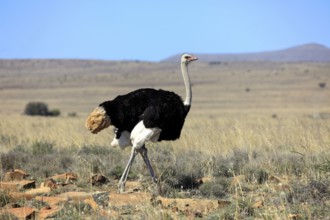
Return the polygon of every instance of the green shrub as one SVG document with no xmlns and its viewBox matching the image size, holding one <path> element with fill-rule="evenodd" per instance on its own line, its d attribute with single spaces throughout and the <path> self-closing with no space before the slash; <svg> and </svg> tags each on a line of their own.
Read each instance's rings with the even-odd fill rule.
<svg viewBox="0 0 330 220">
<path fill-rule="evenodd" d="M 224 198 L 227 194 L 229 190 L 230 184 L 229 180 L 228 178 L 220 177 L 222 178 L 217 178 L 213 181 L 211 182 L 207 182 L 201 185 L 199 188 L 200 191 L 203 196 L 209 197 Z"/>
<path fill-rule="evenodd" d="M 36 115 L 47 116 L 49 114 L 48 109 L 48 107 L 46 103 L 40 102 L 29 102 L 26 106 L 24 112 L 24 114 L 33 116 Z"/>
<path fill-rule="evenodd" d="M 48 113 L 49 116 L 53 116 L 56 117 L 60 115 L 61 113 L 59 109 L 54 109 L 49 112 Z"/>
<path fill-rule="evenodd" d="M 315 165 L 316 169 L 317 169 L 323 172 L 330 172 L 330 161 L 329 159 L 325 159 L 325 161 L 319 164 Z"/>
<path fill-rule="evenodd" d="M 259 184 L 263 184 L 264 183 L 268 180 L 269 176 L 269 172 L 268 172 L 262 168 L 261 168 L 257 166 L 250 166 L 252 165 L 248 166 L 243 170 L 244 174 L 249 182 L 255 182 Z"/>
<path fill-rule="evenodd" d="M 329 180 L 310 180 L 307 184 L 305 183 L 300 183 L 292 184 L 292 189 L 289 195 L 288 196 L 288 201 L 292 203 L 298 202 L 299 203 L 308 203 L 314 205 L 323 206 L 321 205 L 326 205 L 327 201 L 327 198 L 330 198 L 330 190 L 329 186 L 330 182 Z"/>
<path fill-rule="evenodd" d="M 60 110 L 58 109 L 54 109 L 50 111 L 48 110 L 48 106 L 46 103 L 42 102 L 29 102 L 26 106 L 24 112 L 25 115 L 36 116 L 36 115 L 41 116 L 59 116 L 60 114 Z"/>
</svg>

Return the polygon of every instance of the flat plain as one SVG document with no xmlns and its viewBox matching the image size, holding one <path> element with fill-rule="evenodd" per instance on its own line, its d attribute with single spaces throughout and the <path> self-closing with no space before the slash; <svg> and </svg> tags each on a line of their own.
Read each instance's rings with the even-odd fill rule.
<svg viewBox="0 0 330 220">
<path fill-rule="evenodd" d="M 148 144 L 149 154 L 160 178 L 163 189 L 162 199 L 169 198 L 211 200 L 228 202 L 226 206 L 206 211 L 200 211 L 191 204 L 191 212 L 185 212 L 177 208 L 151 205 L 151 203 L 128 212 L 106 208 L 118 214 L 108 218 L 128 217 L 175 219 L 179 218 L 204 217 L 212 219 L 287 219 L 325 219 L 330 212 L 330 165 L 329 161 L 330 135 L 330 63 L 236 62 L 197 62 L 189 66 L 193 92 L 192 107 L 178 141 Z M 39 183 L 50 176 L 64 172 L 76 172 L 81 179 L 76 185 L 92 192 L 100 190 L 83 182 L 93 174 L 102 172 L 110 181 L 100 189 L 112 193 L 116 184 L 116 177 L 128 160 L 130 149 L 121 150 L 109 147 L 114 133 L 110 128 L 97 135 L 90 134 L 84 127 L 85 117 L 100 103 L 139 88 L 150 87 L 174 91 L 184 97 L 185 93 L 179 63 L 123 62 L 88 60 L 0 60 L 0 143 L 2 176 L 10 169 L 24 169 Z M 139 192 L 153 197 L 154 193 L 142 161 L 139 157 L 134 164 L 130 181 L 142 185 Z M 58 109 L 62 114 L 58 117 L 27 116 L 23 114 L 26 104 L 35 101 L 46 102 L 50 109 Z M 73 209 L 73 213 L 80 219 L 91 218 L 95 213 Z M 68 212 L 64 209 L 57 216 L 64 219 Z M 125 201 L 130 204 L 129 193 Z M 49 151 L 40 150 L 40 145 Z"/>
</svg>

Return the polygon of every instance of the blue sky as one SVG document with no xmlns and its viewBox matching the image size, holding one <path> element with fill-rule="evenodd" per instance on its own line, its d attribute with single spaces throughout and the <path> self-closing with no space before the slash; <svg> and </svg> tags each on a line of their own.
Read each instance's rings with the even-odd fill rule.
<svg viewBox="0 0 330 220">
<path fill-rule="evenodd" d="M 183 52 L 200 53 L 224 53 L 253 52 L 282 49 L 297 45 L 314 42 L 330 47 L 330 1 L 326 0 L 219 0 L 205 0 L 201 1 L 173 0 L 160 1 L 144 0 L 135 1 L 121 0 L 28 0 L 24 1 L 14 0 L 0 0 L 0 58 L 67 58 L 90 59 L 119 60 L 135 60 L 158 61 L 172 55 Z"/>
</svg>

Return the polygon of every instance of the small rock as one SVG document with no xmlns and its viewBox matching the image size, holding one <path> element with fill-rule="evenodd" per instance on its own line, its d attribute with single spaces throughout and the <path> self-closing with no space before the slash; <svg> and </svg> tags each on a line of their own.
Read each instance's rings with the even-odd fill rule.
<svg viewBox="0 0 330 220">
<path fill-rule="evenodd" d="M 47 187 L 39 187 L 41 188 L 31 189 L 26 191 L 27 194 L 34 195 L 45 194 L 50 192 L 51 190 L 51 188 Z"/>
<path fill-rule="evenodd" d="M 196 181 L 200 184 L 207 183 L 208 182 L 212 182 L 213 177 L 203 177 L 201 178 L 200 178 Z"/>
<path fill-rule="evenodd" d="M 222 200 L 218 200 L 218 208 L 223 208 L 231 204 L 229 201 Z"/>
<path fill-rule="evenodd" d="M 281 191 L 290 192 L 290 186 L 288 184 L 284 184 L 280 183 L 275 186 L 274 187 L 275 190 L 277 191 Z"/>
<path fill-rule="evenodd" d="M 195 213 L 206 213 L 211 212 L 221 207 L 220 206 L 221 201 L 206 199 L 198 199 L 178 198 L 174 198 L 176 199 L 169 198 L 159 197 L 156 199 L 160 200 L 159 204 L 161 204 L 162 208 L 171 210 L 173 212 L 182 212 L 186 214 L 187 215 L 191 215 L 197 218 L 199 214 L 195 215 Z M 230 204 L 230 202 L 224 200 L 223 204 Z M 221 206 L 224 207 L 225 205 Z"/>
<path fill-rule="evenodd" d="M 12 201 L 28 200 L 32 200 L 34 197 L 33 195 L 21 192 L 9 192 L 9 197 L 10 197 Z"/>
<path fill-rule="evenodd" d="M 259 208 L 263 207 L 264 204 L 262 200 L 258 200 L 260 201 L 256 201 L 253 205 L 252 207 L 255 208 Z"/>
<path fill-rule="evenodd" d="M 55 181 L 57 182 L 55 183 L 61 183 L 66 184 L 74 182 L 72 181 L 77 181 L 78 177 L 78 175 L 74 173 L 68 172 L 69 173 L 58 174 L 60 175 L 55 175 L 50 178 Z"/>
<path fill-rule="evenodd" d="M 100 208 L 96 202 L 92 199 L 85 199 L 84 202 L 89 205 L 90 205 L 93 210 L 95 211 L 99 209 Z"/>
<path fill-rule="evenodd" d="M 43 219 L 52 218 L 56 216 L 63 208 L 64 207 L 53 206 L 55 207 L 46 206 L 44 207 L 42 207 L 39 211 L 37 220 L 38 219 Z"/>
<path fill-rule="evenodd" d="M 30 175 L 28 174 L 24 171 L 19 169 L 14 169 L 13 171 L 7 172 L 5 173 L 4 177 L 4 181 L 19 181 L 24 179 Z"/>
<path fill-rule="evenodd" d="M 269 176 L 269 181 L 275 183 L 280 183 L 284 182 L 282 179 L 276 176 L 272 175 Z"/>
<path fill-rule="evenodd" d="M 100 206 L 102 207 L 106 207 L 109 206 L 109 200 L 110 192 L 103 192 L 99 193 L 95 193 L 92 197 L 95 202 Z"/>
<path fill-rule="evenodd" d="M 42 186 L 44 187 L 48 187 L 52 189 L 54 189 L 58 188 L 58 186 L 56 182 L 56 181 L 51 178 L 47 179 L 41 184 L 41 188 Z"/>
<path fill-rule="evenodd" d="M 106 183 L 107 182 L 107 178 L 104 175 L 100 174 L 96 174 L 92 176 L 90 180 L 90 182 L 93 184 L 91 185 L 99 186 Z"/>
<path fill-rule="evenodd" d="M 246 176 L 244 175 L 240 175 L 232 177 L 231 183 L 231 187 L 234 187 L 239 184 L 247 182 L 246 181 Z"/>
<path fill-rule="evenodd" d="M 203 214 L 199 211 L 195 211 L 194 214 L 194 216 L 192 217 L 197 218 L 203 218 Z"/>
<path fill-rule="evenodd" d="M 45 202 L 51 207 L 57 206 L 60 203 L 68 201 L 68 199 L 66 198 L 61 197 L 47 196 L 37 196 L 34 198 L 38 201 Z"/>
<path fill-rule="evenodd" d="M 176 206 L 173 206 L 171 210 L 173 211 L 171 212 L 178 212 L 179 210 L 180 209 Z"/>
<path fill-rule="evenodd" d="M 289 214 L 288 217 L 288 219 L 293 219 L 294 220 L 301 219 L 301 215 L 299 214 Z"/>
<path fill-rule="evenodd" d="M 4 208 L 6 209 L 13 208 L 17 208 L 21 207 L 19 204 L 15 203 L 9 203 L 5 205 Z"/>
<path fill-rule="evenodd" d="M 6 210 L 9 213 L 15 216 L 19 219 L 35 219 L 35 210 L 33 208 L 27 207 L 21 207 L 17 208 L 10 208 Z"/>
<path fill-rule="evenodd" d="M 81 202 L 85 200 L 85 199 L 89 199 L 92 198 L 93 193 L 81 192 L 65 192 L 67 193 L 63 193 L 57 196 L 61 198 L 66 198 L 77 202 Z"/>
<path fill-rule="evenodd" d="M 19 181 L 11 181 L 7 182 L 3 181 L 0 182 L 0 189 L 15 191 L 18 191 L 23 189 L 27 189 L 34 188 L 36 187 L 35 182 L 36 181 L 30 180 L 21 180 Z"/>
</svg>

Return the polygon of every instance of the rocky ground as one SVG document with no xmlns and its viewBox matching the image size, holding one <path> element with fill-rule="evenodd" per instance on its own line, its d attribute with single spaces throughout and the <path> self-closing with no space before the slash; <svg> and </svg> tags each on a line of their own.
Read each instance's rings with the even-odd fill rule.
<svg viewBox="0 0 330 220">
<path fill-rule="evenodd" d="M 1 208 L 0 213 L 1 218 L 16 219 L 45 219 L 49 218 L 71 216 L 76 215 L 83 219 L 92 219 L 96 217 L 100 219 L 120 218 L 137 214 L 147 207 L 159 207 L 160 211 L 168 212 L 168 215 L 175 215 L 195 217 L 200 217 L 221 207 L 225 206 L 230 202 L 208 199 L 174 198 L 166 198 L 159 196 L 154 196 L 149 192 L 143 191 L 140 183 L 136 181 L 129 181 L 126 185 L 126 193 L 118 194 L 115 187 L 116 183 L 111 184 L 107 183 L 107 187 L 102 187 L 106 179 L 101 175 L 94 175 L 89 181 L 92 188 L 84 187 L 79 187 L 75 182 L 79 177 L 73 173 L 65 173 L 51 177 L 46 179 L 38 186 L 34 180 L 30 180 L 28 174 L 22 170 L 16 169 L 5 174 L 4 181 L 0 181 L 0 187 L 3 195 L 7 195 L 6 204 Z"/>
<path fill-rule="evenodd" d="M 188 197 L 186 192 L 182 191 L 182 195 L 175 198 L 166 198 L 153 193 L 145 187 L 141 181 L 128 181 L 126 185 L 126 192 L 119 195 L 116 191 L 117 180 L 108 180 L 100 174 L 92 176 L 88 181 L 87 185 L 77 184 L 78 176 L 74 173 L 65 173 L 48 178 L 38 184 L 33 180 L 29 176 L 25 171 L 16 169 L 5 174 L 3 179 L 0 183 L 1 200 L 0 219 L 128 219 L 139 216 L 145 218 L 155 218 L 155 216 L 165 219 L 180 219 L 184 218 L 191 219 L 214 216 L 222 210 L 228 209 L 225 218 L 234 219 L 239 208 L 241 212 L 246 212 L 246 216 L 269 216 L 271 219 L 284 217 L 288 219 L 302 219 L 301 214 L 290 212 L 283 203 L 276 207 L 272 207 L 267 204 L 272 200 L 272 206 L 274 200 L 282 196 L 289 195 L 292 190 L 289 184 L 289 179 L 284 177 L 269 176 L 267 179 L 267 190 L 265 190 L 265 185 L 247 183 L 247 178 L 243 175 L 232 177 L 230 181 L 231 196 L 226 199 L 211 199 L 195 196 Z M 198 181 L 202 184 L 212 183 L 212 178 L 204 178 Z M 242 201 L 249 201 L 242 207 Z M 249 186 L 249 190 L 245 189 Z"/>
</svg>

